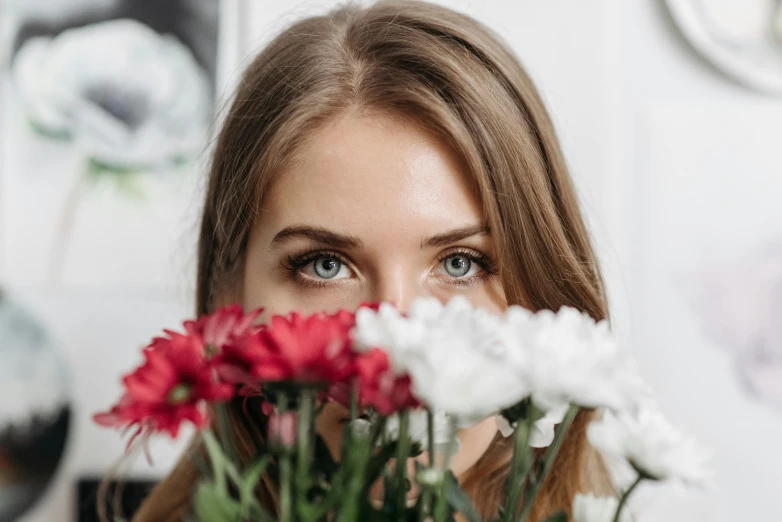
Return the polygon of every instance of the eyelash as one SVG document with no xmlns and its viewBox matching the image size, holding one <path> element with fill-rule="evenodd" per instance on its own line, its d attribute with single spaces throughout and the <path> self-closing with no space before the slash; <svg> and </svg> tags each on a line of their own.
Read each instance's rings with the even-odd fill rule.
<svg viewBox="0 0 782 522">
<path fill-rule="evenodd" d="M 481 272 L 469 278 L 452 278 L 449 284 L 453 284 L 461 287 L 468 288 L 497 274 L 498 272 L 496 264 L 489 256 L 471 249 L 457 248 L 454 250 L 449 251 L 438 257 L 438 264 L 451 257 L 462 255 L 469 259 L 471 263 L 476 263 L 482 269 Z"/>
<path fill-rule="evenodd" d="M 296 277 L 300 282 L 317 287 L 324 287 L 334 284 L 326 280 L 319 280 L 301 277 L 301 269 L 317 259 L 328 259 L 337 261 L 345 265 L 350 265 L 349 261 L 343 256 L 336 252 L 327 250 L 313 250 L 299 254 L 287 256 L 282 265 L 284 269 Z M 467 288 L 490 277 L 498 274 L 496 262 L 488 256 L 471 249 L 457 248 L 457 249 L 449 251 L 438 257 L 438 264 L 453 256 L 462 255 L 468 258 L 471 263 L 475 263 L 482 269 L 480 273 L 466 279 L 452 278 L 449 283 L 460 287 Z"/>
<path fill-rule="evenodd" d="M 295 255 L 288 255 L 283 262 L 283 268 L 290 273 L 301 283 L 316 287 L 326 287 L 334 284 L 326 280 L 320 280 L 302 277 L 300 270 L 316 259 L 329 259 L 338 261 L 343 264 L 349 265 L 347 259 L 333 251 L 321 250 L 314 250 Z"/>
</svg>

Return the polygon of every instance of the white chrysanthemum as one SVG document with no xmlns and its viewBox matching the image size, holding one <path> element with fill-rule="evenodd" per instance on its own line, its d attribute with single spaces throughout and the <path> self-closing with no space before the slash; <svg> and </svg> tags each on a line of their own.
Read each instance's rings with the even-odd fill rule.
<svg viewBox="0 0 782 522">
<path fill-rule="evenodd" d="M 530 433 L 529 446 L 535 448 L 541 448 L 548 447 L 553 442 L 555 434 L 555 427 L 563 420 L 568 408 L 566 405 L 555 407 L 546 412 L 544 416 L 533 424 L 532 432 Z M 507 437 L 511 435 L 515 428 L 515 422 L 513 427 L 504 416 L 498 415 L 496 419 L 499 430 L 503 436 Z"/>
<path fill-rule="evenodd" d="M 597 497 L 591 494 L 576 494 L 574 499 L 572 517 L 573 522 L 613 522 L 618 504 L 618 500 L 613 497 Z M 620 522 L 629 522 L 631 519 L 627 510 L 623 509 L 619 519 Z"/>
<path fill-rule="evenodd" d="M 381 347 L 388 353 L 392 367 L 396 373 L 400 374 L 406 371 L 405 361 L 407 357 L 419 350 L 426 334 L 424 322 L 406 317 L 390 303 L 382 303 L 377 311 L 367 308 L 360 308 L 356 313 L 356 327 L 354 331 L 355 345 L 358 350 L 366 350 L 376 347 Z"/>
<path fill-rule="evenodd" d="M 549 445 L 554 426 L 571 403 L 588 408 L 606 407 L 617 411 L 632 410 L 644 403 L 651 394 L 632 361 L 616 345 L 606 322 L 595 322 L 591 317 L 572 308 L 564 307 L 557 313 L 547 310 L 534 313 L 519 306 L 511 306 L 503 314 L 495 315 L 485 310 L 473 308 L 465 297 L 456 297 L 445 306 L 435 299 L 416 299 L 405 316 L 389 304 L 381 305 L 379 311 L 364 309 L 358 311 L 355 336 L 360 346 L 379 346 L 389 352 L 394 370 L 411 374 L 415 394 L 430 406 L 444 409 L 461 420 L 476 421 L 481 417 L 491 415 L 531 395 L 536 406 L 549 414 L 536 425 L 535 444 Z"/>
<path fill-rule="evenodd" d="M 545 410 L 560 409 L 570 403 L 589 408 L 604 407 L 619 411 L 631 409 L 644 402 L 650 395 L 650 390 L 641 377 L 633 361 L 617 346 L 606 321 L 597 322 L 588 315 L 570 307 L 562 307 L 556 314 L 548 309 L 533 313 L 511 306 L 504 316 L 512 333 L 518 340 L 519 350 L 513 353 L 517 356 L 516 364 L 524 370 L 526 379 L 532 388 L 533 399 L 537 406 Z"/>
<path fill-rule="evenodd" d="M 626 459 L 639 473 L 653 480 L 671 480 L 693 485 L 706 485 L 709 481 L 709 472 L 706 466 L 711 454 L 702 448 L 693 437 L 685 435 L 668 422 L 658 410 L 648 407 L 634 414 L 626 413 L 614 414 L 607 411 L 602 419 L 591 424 L 588 429 L 588 439 L 601 452 Z"/>
<path fill-rule="evenodd" d="M 477 422 L 507 407 L 514 405 L 528 395 L 528 388 L 521 373 L 508 359 L 508 338 L 504 334 L 501 318 L 481 309 L 473 308 L 464 297 L 458 296 L 444 305 L 435 299 L 418 299 L 411 306 L 406 317 L 384 303 L 378 312 L 368 309 L 358 310 L 355 337 L 359 344 L 367 347 L 378 346 L 388 351 L 395 370 L 408 373 L 412 378 L 414 394 L 426 404 L 436 410 L 444 410 L 460 425 Z"/>
<path fill-rule="evenodd" d="M 422 449 L 427 450 L 428 446 L 428 418 L 427 411 L 423 409 L 409 410 L 408 435 L 412 440 L 421 444 Z M 451 422 L 446 413 L 442 410 L 436 410 L 434 413 L 434 445 L 436 449 L 441 450 L 451 441 Z M 392 440 L 398 438 L 400 426 L 399 418 L 398 414 L 394 414 L 387 419 L 385 428 L 386 434 Z M 455 443 L 459 444 L 458 437 Z"/>
<path fill-rule="evenodd" d="M 428 450 L 428 415 L 425 409 L 409 410 L 408 435 L 414 442 L 418 442 L 423 450 Z M 451 420 L 443 410 L 434 411 L 434 442 L 435 450 L 442 452 L 451 441 Z M 400 423 L 399 414 L 393 414 L 386 419 L 385 432 L 386 437 L 391 440 L 395 440 L 399 437 Z M 372 421 L 362 418 L 358 418 L 350 422 L 351 430 L 359 437 L 367 437 L 371 431 Z M 460 443 L 458 436 L 454 435 L 455 451 L 459 448 Z"/>
<path fill-rule="evenodd" d="M 48 134 L 72 136 L 92 159 L 116 168 L 147 168 L 194 157 L 201 152 L 208 127 L 212 102 L 210 81 L 186 46 L 171 36 L 160 35 L 140 22 L 124 18 L 66 30 L 53 38 L 41 37 L 31 38 L 21 47 L 14 60 L 13 78 L 27 115 L 35 127 Z"/>
</svg>

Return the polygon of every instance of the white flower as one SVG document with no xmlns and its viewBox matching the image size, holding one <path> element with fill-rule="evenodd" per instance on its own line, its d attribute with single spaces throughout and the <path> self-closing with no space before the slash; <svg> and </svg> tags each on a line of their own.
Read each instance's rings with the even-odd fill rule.
<svg viewBox="0 0 782 522">
<path fill-rule="evenodd" d="M 632 409 L 645 402 L 650 395 L 650 389 L 641 377 L 635 364 L 617 345 L 605 321 L 596 322 L 587 314 L 570 307 L 562 307 L 557 313 L 547 310 L 531 313 L 519 307 L 511 307 L 504 314 L 512 335 L 516 337 L 519 349 L 514 351 L 517 365 L 525 371 L 525 380 L 529 381 L 535 405 L 545 410 L 561 409 L 570 403 L 589 408 L 605 407 L 618 411 Z"/>
<path fill-rule="evenodd" d="M 407 434 L 412 441 L 419 443 L 424 451 L 428 450 L 428 415 L 425 409 L 408 410 L 409 419 Z M 451 426 L 452 421 L 442 410 L 434 411 L 434 441 L 435 451 L 442 452 L 451 440 L 452 431 Z M 356 436 L 360 438 L 367 437 L 371 431 L 373 421 L 362 418 L 358 418 L 351 421 L 350 426 Z M 386 424 L 384 428 L 385 436 L 390 440 L 397 440 L 399 436 L 400 424 L 399 414 L 393 414 L 386 419 Z M 455 446 L 453 451 L 458 451 L 460 441 L 454 432 L 454 440 Z M 378 445 L 383 441 L 379 440 Z"/>
<path fill-rule="evenodd" d="M 473 308 L 464 297 L 456 297 L 445 305 L 434 299 L 416 299 L 405 316 L 388 304 L 382 304 L 378 312 L 367 308 L 358 311 L 355 337 L 360 347 L 381 347 L 389 353 L 395 372 L 409 374 L 413 381 L 413 391 L 419 399 L 435 409 L 444 409 L 461 423 L 474 422 L 514 405 L 531 395 L 536 406 L 549 414 L 538 423 L 533 437 L 537 446 L 550 444 L 554 428 L 570 404 L 591 408 L 606 407 L 616 411 L 633 410 L 648 400 L 650 391 L 633 362 L 616 345 L 606 322 L 596 322 L 587 314 L 565 306 L 556 313 L 546 310 L 533 313 L 519 306 L 511 306 L 502 314 L 492 314 L 485 310 Z"/>
<path fill-rule="evenodd" d="M 461 426 L 478 422 L 507 407 L 514 405 L 528 395 L 528 388 L 519 369 L 508 362 L 508 339 L 500 317 L 481 309 L 473 308 L 464 297 L 458 296 L 444 305 L 435 299 L 420 298 L 413 302 L 406 317 L 387 304 L 382 304 L 378 312 L 366 308 L 358 310 L 354 335 L 359 345 L 367 347 L 377 346 L 388 352 L 395 371 L 409 373 L 413 384 L 413 394 L 434 410 L 444 410 Z"/>
<path fill-rule="evenodd" d="M 377 311 L 367 308 L 359 308 L 356 313 L 356 327 L 354 331 L 355 345 L 358 350 L 367 350 L 377 347 L 383 348 L 388 354 L 392 367 L 397 374 L 406 373 L 405 358 L 419 349 L 425 335 L 425 324 L 421 321 L 416 321 L 406 317 L 392 305 L 388 303 L 382 303 Z"/>
<path fill-rule="evenodd" d="M 210 81 L 187 48 L 172 36 L 162 36 L 137 21 L 127 19 L 109 21 L 67 30 L 53 38 L 38 37 L 28 40 L 20 49 L 13 62 L 13 78 L 26 113 L 34 125 L 46 133 L 73 137 L 92 159 L 117 168 L 145 168 L 192 157 L 200 153 L 206 138 L 212 102 Z"/>
<path fill-rule="evenodd" d="M 639 473 L 653 480 L 670 480 L 687 484 L 703 486 L 709 483 L 709 472 L 706 467 L 710 454 L 698 445 L 695 439 L 682 433 L 669 423 L 657 409 L 647 408 L 633 414 L 627 412 L 616 414 L 606 411 L 602 419 L 591 424 L 588 428 L 588 439 L 601 452 L 626 459 Z"/>
<path fill-rule="evenodd" d="M 362 418 L 357 418 L 350 421 L 350 428 L 353 434 L 356 438 L 361 439 L 368 437 L 370 435 L 372 424 L 369 420 Z"/>
<path fill-rule="evenodd" d="M 597 497 L 591 494 L 576 494 L 574 499 L 572 517 L 573 522 L 613 522 L 618 504 L 618 500 L 613 497 Z M 619 518 L 620 522 L 629 522 L 631 519 L 629 513 L 625 507 L 622 512 Z"/>
<path fill-rule="evenodd" d="M 529 446 L 533 448 L 541 448 L 548 447 L 553 441 L 555 434 L 555 428 L 563 419 L 567 412 L 568 406 L 564 405 L 553 408 L 545 413 L 544 417 L 536 421 L 530 434 Z M 513 433 L 515 426 L 511 426 L 507 419 L 503 415 L 498 415 L 496 419 L 499 430 L 503 436 L 508 437 Z"/>
<path fill-rule="evenodd" d="M 408 410 L 409 421 L 408 426 L 408 435 L 412 440 L 421 444 L 423 450 L 427 450 L 428 446 L 428 415 L 425 409 Z M 434 445 L 436 449 L 442 450 L 451 440 L 451 421 L 447 415 L 443 410 L 436 410 L 433 412 L 434 422 Z M 387 418 L 385 429 L 386 435 L 393 440 L 399 437 L 400 422 L 398 413 Z M 459 441 L 457 436 L 456 443 L 458 448 Z"/>
</svg>

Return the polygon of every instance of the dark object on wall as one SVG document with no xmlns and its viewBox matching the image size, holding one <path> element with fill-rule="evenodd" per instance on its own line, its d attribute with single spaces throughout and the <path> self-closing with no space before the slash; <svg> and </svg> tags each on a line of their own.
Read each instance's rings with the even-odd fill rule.
<svg viewBox="0 0 782 522">
<path fill-rule="evenodd" d="M 55 474 L 66 447 L 71 421 L 71 410 L 68 391 L 69 387 L 66 365 L 55 345 L 51 343 L 43 327 L 34 317 L 0 293 L 0 522 L 11 522 L 27 512 L 45 492 Z"/>
<path fill-rule="evenodd" d="M 109 498 L 105 502 L 108 517 L 111 521 L 116 514 L 129 521 L 157 482 L 152 479 L 133 479 L 127 478 L 120 480 L 112 480 L 108 488 Z M 100 522 L 97 507 L 98 492 L 102 477 L 82 477 L 77 484 L 77 498 L 75 520 L 79 522 Z M 119 493 L 120 503 L 120 513 L 114 513 L 114 493 Z"/>
</svg>

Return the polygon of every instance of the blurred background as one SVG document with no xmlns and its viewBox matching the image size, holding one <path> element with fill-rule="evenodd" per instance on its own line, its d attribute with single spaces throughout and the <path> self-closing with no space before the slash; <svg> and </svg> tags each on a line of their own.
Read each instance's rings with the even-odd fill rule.
<svg viewBox="0 0 782 522">
<path fill-rule="evenodd" d="M 336 5 L 331 1 L 195 0 L 0 0 L 0 521 L 93 521 L 94 483 L 118 463 L 125 442 L 117 433 L 94 426 L 89 415 L 108 406 L 120 393 L 119 375 L 139 362 L 139 348 L 162 327 L 174 326 L 192 313 L 196 229 L 210 135 L 246 61 L 285 24 Z M 554 118 L 602 259 L 610 294 L 615 330 L 655 389 L 663 410 L 713 449 L 718 493 L 682 493 L 652 490 L 639 497 L 640 521 L 696 521 L 777 520 L 782 482 L 782 143 L 782 12 L 777 0 L 453 0 L 442 2 L 479 18 L 507 38 L 536 82 Z M 141 459 L 121 464 L 121 475 L 129 478 L 129 505 L 172 466 L 187 439 L 187 432 L 177 441 L 161 439 L 152 443 L 153 467 Z"/>
</svg>

